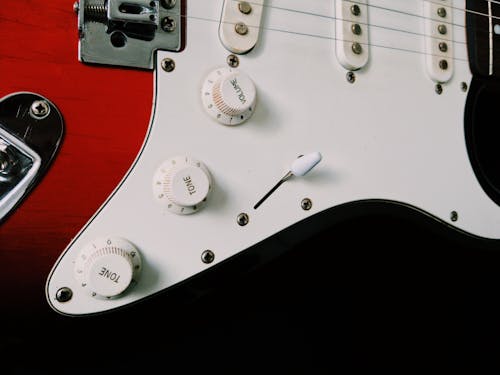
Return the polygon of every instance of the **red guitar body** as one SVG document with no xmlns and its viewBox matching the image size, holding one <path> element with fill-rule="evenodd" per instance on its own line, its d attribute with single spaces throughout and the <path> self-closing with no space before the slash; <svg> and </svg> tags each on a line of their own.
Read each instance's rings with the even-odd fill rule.
<svg viewBox="0 0 500 375">
<path fill-rule="evenodd" d="M 61 148 L 47 174 L 18 207 L 0 226 L 0 262 L 2 269 L 0 276 L 0 292 L 3 306 L 15 306 L 16 314 L 37 309 L 50 310 L 45 302 L 44 289 L 46 278 L 54 262 L 71 239 L 104 201 L 118 183 L 132 163 L 142 143 L 149 121 L 152 107 L 153 81 L 151 72 L 90 66 L 80 63 L 77 57 L 77 18 L 72 9 L 72 1 L 65 0 L 37 1 L 2 0 L 0 11 L 0 98 L 16 92 L 34 92 L 51 100 L 59 109 L 65 121 L 65 132 Z"/>
<path fill-rule="evenodd" d="M 191 293 L 195 302 L 171 304 L 161 297 L 139 314 L 134 309 L 88 318 L 67 318 L 52 312 L 45 298 L 45 285 L 49 272 L 62 251 L 112 192 L 132 164 L 144 140 L 150 119 L 153 99 L 153 72 L 87 65 L 78 61 L 77 18 L 73 9 L 73 0 L 0 0 L 0 98 L 18 92 L 31 92 L 44 96 L 57 106 L 64 119 L 65 133 L 57 156 L 40 182 L 0 225 L 0 354 L 3 373 L 33 373 L 68 374 L 124 370 L 140 373 L 157 373 L 159 368 L 168 373 L 260 373 L 264 370 L 280 373 L 335 373 L 340 367 L 365 373 L 388 368 L 404 373 L 418 368 L 470 369 L 469 374 L 485 367 L 487 373 L 498 373 L 499 354 L 498 301 L 500 255 L 497 241 L 487 246 L 457 232 L 458 242 L 443 233 L 447 228 L 420 214 L 418 219 L 429 225 L 420 226 L 401 217 L 395 207 L 377 216 L 365 206 L 345 209 L 346 220 L 334 222 L 322 235 L 304 240 L 278 262 L 270 263 L 250 276 L 239 271 L 252 269 L 254 257 L 236 264 L 236 274 L 219 272 L 210 280 L 218 290 L 208 298 L 199 298 L 203 293 Z M 202 281 L 202 292 L 212 290 Z"/>
</svg>

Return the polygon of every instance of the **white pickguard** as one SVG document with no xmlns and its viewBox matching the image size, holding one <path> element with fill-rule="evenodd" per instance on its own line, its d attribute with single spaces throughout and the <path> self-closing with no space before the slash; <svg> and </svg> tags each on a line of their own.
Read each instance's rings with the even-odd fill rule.
<svg viewBox="0 0 500 375">
<path fill-rule="evenodd" d="M 189 0 L 187 4 L 187 26 L 186 49 L 180 53 L 158 52 L 156 66 L 167 56 L 175 60 L 175 69 L 171 74 L 157 68 L 155 104 L 150 128 L 142 150 L 130 172 L 103 206 L 68 246 L 52 271 L 47 284 L 47 295 L 52 307 L 61 313 L 75 315 L 94 313 L 125 305 L 169 287 L 209 267 L 200 261 L 201 251 L 211 249 L 215 254 L 213 265 L 320 211 L 349 202 L 370 199 L 384 199 L 411 205 L 461 230 L 486 238 L 500 238 L 500 208 L 484 193 L 471 168 L 465 144 L 463 117 L 467 94 L 461 90 L 461 82 L 470 83 L 471 77 L 466 53 L 464 1 L 454 1 L 454 74 L 439 96 L 434 91 L 435 84 L 426 73 L 425 55 L 372 45 L 419 51 L 424 49 L 424 37 L 370 26 L 370 60 L 366 67 L 357 72 L 355 84 L 347 83 L 346 72 L 335 56 L 334 0 L 267 0 L 259 43 L 253 51 L 240 57 L 240 69 L 252 78 L 258 90 L 258 103 L 253 117 L 242 125 L 231 127 L 220 125 L 210 118 L 202 107 L 200 92 L 205 77 L 215 68 L 226 66 L 227 51 L 217 37 L 219 21 L 223 0 Z M 73 263 L 80 249 L 96 238 L 111 235 L 127 238 L 140 250 L 143 260 L 141 281 L 119 298 L 107 300 L 93 298 L 79 287 L 73 275 Z M 161 162 L 175 155 L 190 155 L 204 162 L 214 177 L 214 191 L 203 210 L 193 215 L 175 215 L 157 205 L 152 193 L 152 177 Z M 252 207 L 283 175 L 290 164 L 298 155 L 320 150 L 324 159 L 307 177 L 288 180 L 256 211 Z M 369 24 L 423 33 L 423 19 L 370 7 Z M 416 14 L 422 13 L 422 0 L 370 0 L 369 4 Z M 63 286 L 71 287 L 74 294 L 71 302 L 59 303 L 54 298 L 56 291 Z M 235 219 L 241 211 L 248 213 L 251 222 L 242 228 Z M 312 209 L 304 212 L 299 203 L 306 196 L 313 201 Z M 275 7 L 290 8 L 333 17 L 327 18 L 283 10 Z M 276 29 L 322 36 L 318 37 L 281 32 Z M 450 211 L 458 212 L 458 221 L 450 222 Z"/>
</svg>

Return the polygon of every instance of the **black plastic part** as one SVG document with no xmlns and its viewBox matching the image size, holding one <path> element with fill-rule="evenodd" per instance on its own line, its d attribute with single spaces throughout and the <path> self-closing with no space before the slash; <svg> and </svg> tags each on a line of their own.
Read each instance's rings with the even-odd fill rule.
<svg viewBox="0 0 500 375">
<path fill-rule="evenodd" d="M 23 196 L 10 211 L 10 214 L 16 208 L 29 193 L 41 180 L 47 171 L 58 151 L 64 136 L 64 122 L 61 114 L 56 106 L 47 99 L 39 95 L 32 93 L 18 93 L 3 98 L 0 102 L 0 126 L 12 135 L 16 137 L 39 155 L 41 159 L 41 164 L 37 174 Z M 49 105 L 50 110 L 47 116 L 39 119 L 33 117 L 30 113 L 31 104 L 36 101 L 45 101 Z M 6 219 L 9 215 L 5 215 L 0 222 Z"/>
<path fill-rule="evenodd" d="M 466 106 L 465 116 L 464 120 L 465 124 L 465 132 L 467 148 L 472 167 L 479 182 L 486 193 L 497 205 L 500 205 L 500 128 L 498 120 L 498 111 L 500 100 L 500 80 L 482 78 L 478 77 L 474 77 L 470 86 Z"/>
<path fill-rule="evenodd" d="M 467 10 L 466 15 L 467 47 L 468 48 L 469 62 L 470 68 L 473 74 L 485 77 L 489 75 L 489 17 L 485 17 L 488 13 L 488 2 L 481 0 L 466 0 L 466 6 Z"/>
</svg>

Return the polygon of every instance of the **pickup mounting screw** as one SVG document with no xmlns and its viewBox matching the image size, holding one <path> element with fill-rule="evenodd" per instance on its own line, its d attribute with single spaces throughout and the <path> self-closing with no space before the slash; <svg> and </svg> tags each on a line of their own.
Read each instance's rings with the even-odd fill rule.
<svg viewBox="0 0 500 375">
<path fill-rule="evenodd" d="M 248 224 L 249 220 L 249 218 L 248 214 L 244 213 L 240 213 L 237 217 L 237 222 L 240 226 L 244 226 Z"/>
<path fill-rule="evenodd" d="M 311 209 L 312 207 L 312 202 L 309 198 L 305 198 L 301 201 L 301 205 L 302 209 L 307 211 Z"/>
<path fill-rule="evenodd" d="M 354 83 L 356 79 L 355 73 L 351 71 L 348 71 L 346 74 L 346 78 L 349 83 Z"/>
<path fill-rule="evenodd" d="M 454 222 L 456 222 L 458 219 L 458 213 L 456 211 L 452 211 L 450 214 L 450 220 Z"/>
<path fill-rule="evenodd" d="M 239 1 L 238 7 L 241 13 L 246 14 L 250 14 L 252 10 L 252 8 L 249 2 L 245 1 L 241 1 L 240 3 Z"/>
<path fill-rule="evenodd" d="M 438 83 L 439 84 L 436 84 L 435 88 L 435 92 L 439 95 L 441 95 L 443 91 L 443 89 L 442 85 Z"/>
<path fill-rule="evenodd" d="M 56 293 L 56 300 L 59 302 L 63 302 L 61 303 L 67 302 L 71 299 L 73 294 L 71 289 L 67 287 L 63 287 L 59 289 L 58 289 Z"/>
<path fill-rule="evenodd" d="M 46 117 L 47 117 L 50 112 L 50 107 L 46 100 L 37 100 L 32 103 L 32 104 L 29 112 L 31 116 L 32 117 L 38 120 L 42 119 Z"/>
<path fill-rule="evenodd" d="M 166 32 L 173 32 L 176 28 L 176 20 L 171 17 L 167 16 L 162 19 L 161 24 L 162 30 Z"/>
<path fill-rule="evenodd" d="M 227 62 L 230 67 L 235 68 L 239 66 L 239 59 L 236 55 L 232 54 L 230 54 L 227 58 Z"/>
<path fill-rule="evenodd" d="M 213 251 L 209 250 L 204 250 L 201 255 L 201 259 L 203 263 L 208 264 L 213 262 L 215 258 L 215 255 Z"/>
<path fill-rule="evenodd" d="M 465 82 L 461 82 L 461 85 L 460 86 L 462 91 L 465 92 L 467 91 L 468 87 L 467 83 Z"/>
<path fill-rule="evenodd" d="M 175 68 L 175 61 L 169 58 L 166 58 L 162 60 L 161 65 L 162 69 L 166 72 L 172 72 Z"/>
<path fill-rule="evenodd" d="M 249 30 L 247 25 L 241 22 L 239 22 L 235 24 L 235 31 L 240 35 L 245 35 L 247 34 Z"/>
</svg>

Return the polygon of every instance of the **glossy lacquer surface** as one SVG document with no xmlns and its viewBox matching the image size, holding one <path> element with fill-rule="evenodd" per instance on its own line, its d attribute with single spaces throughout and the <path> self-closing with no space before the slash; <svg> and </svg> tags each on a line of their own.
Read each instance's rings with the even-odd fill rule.
<svg viewBox="0 0 500 375">
<path fill-rule="evenodd" d="M 152 103 L 153 81 L 151 72 L 84 65 L 78 61 L 78 48 L 77 18 L 73 10 L 73 2 L 68 0 L 28 1 L 2 0 L 0 8 L 0 97 L 21 91 L 35 92 L 51 100 L 60 110 L 65 122 L 65 135 L 58 156 L 42 181 L 0 227 L 0 293 L 3 305 L 15 307 L 18 312 L 47 308 L 44 296 L 44 287 L 47 275 L 60 253 L 111 192 L 131 165 L 143 141 L 150 119 Z"/>
</svg>

